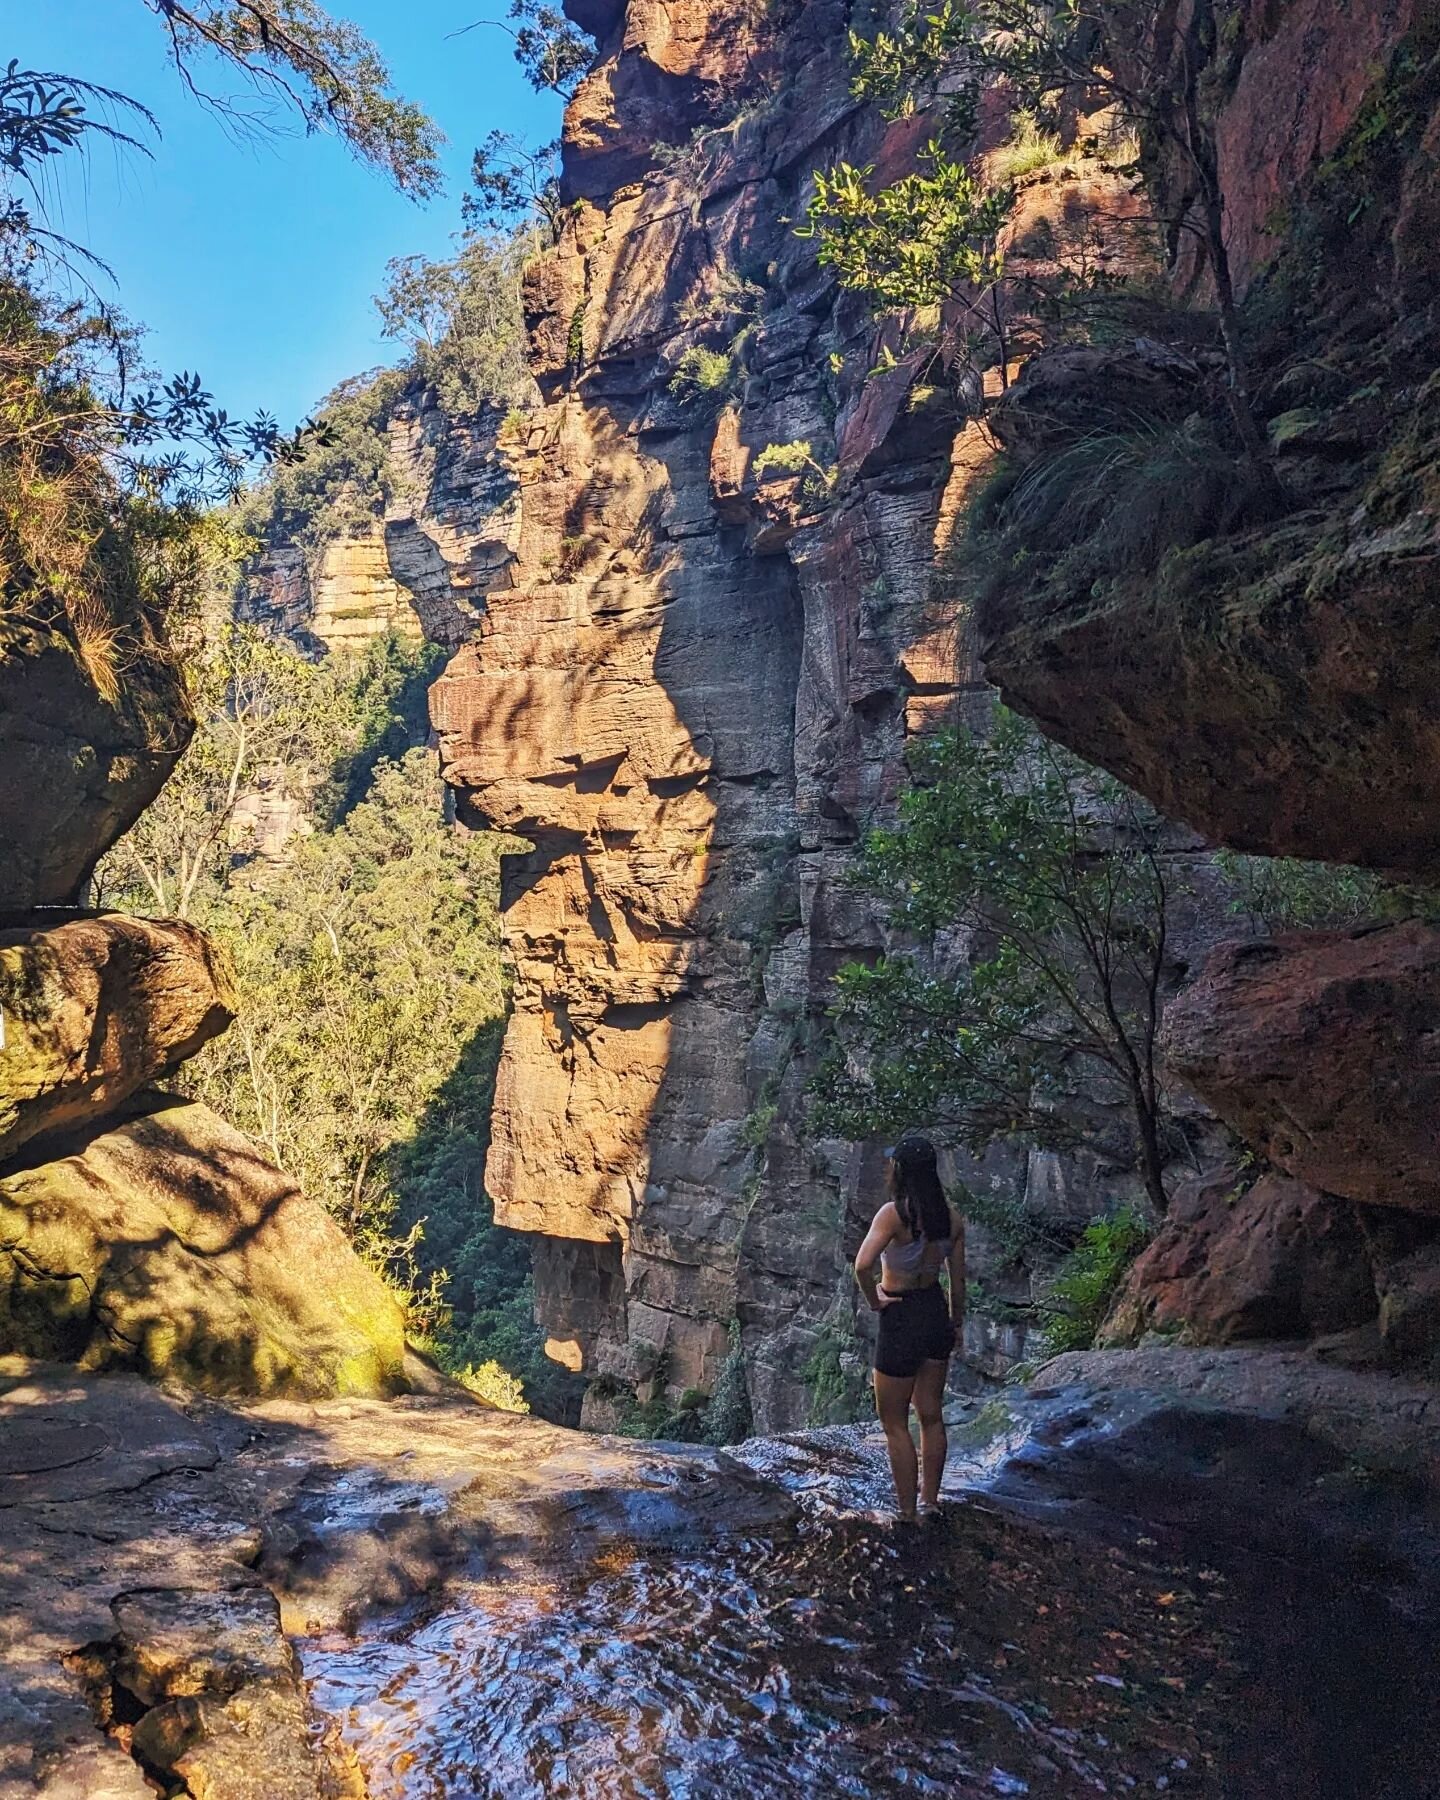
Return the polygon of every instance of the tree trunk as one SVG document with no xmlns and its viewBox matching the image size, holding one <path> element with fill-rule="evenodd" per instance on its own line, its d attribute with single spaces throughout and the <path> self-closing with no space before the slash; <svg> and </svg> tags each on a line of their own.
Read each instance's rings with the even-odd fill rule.
<svg viewBox="0 0 1440 1800">
<path fill-rule="evenodd" d="M 1135 1097 L 1135 1110 L 1140 1139 L 1142 1169 L 1147 1194 L 1160 1216 L 1164 1216 L 1168 1209 L 1168 1197 L 1162 1181 L 1163 1161 L 1157 1115 L 1137 1090 Z"/>
</svg>

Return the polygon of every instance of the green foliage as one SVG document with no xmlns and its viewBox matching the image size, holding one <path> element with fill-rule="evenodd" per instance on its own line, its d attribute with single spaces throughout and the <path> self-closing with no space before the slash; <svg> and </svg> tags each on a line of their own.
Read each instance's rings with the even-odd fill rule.
<svg viewBox="0 0 1440 1800">
<path fill-rule="evenodd" d="M 454 1371 L 455 1377 L 466 1389 L 491 1406 L 503 1411 L 528 1415 L 530 1407 L 524 1397 L 523 1386 L 520 1380 L 507 1372 L 492 1358 L 479 1365 L 467 1365 Z"/>
<path fill-rule="evenodd" d="M 531 398 L 535 389 L 526 361 L 520 286 L 523 264 L 535 247 L 533 234 L 521 231 L 505 235 L 471 235 L 453 258 L 434 261 L 418 256 L 393 259 L 387 266 L 388 286 L 376 300 L 384 335 L 401 340 L 409 351 L 410 367 L 435 392 L 443 409 L 452 419 L 472 415 L 486 405 L 508 406 Z"/>
<path fill-rule="evenodd" d="M 699 345 L 688 348 L 682 355 L 668 384 L 671 394 L 686 404 L 719 406 L 733 389 L 736 373 L 736 360 L 732 353 L 717 351 Z"/>
<path fill-rule="evenodd" d="M 843 1358 L 848 1354 L 853 1357 L 857 1349 L 853 1332 L 831 1323 L 821 1331 L 814 1350 L 802 1370 L 802 1380 L 808 1392 L 808 1422 L 812 1427 L 846 1423 L 868 1416 L 871 1406 L 868 1384 L 863 1375 L 846 1369 Z"/>
<path fill-rule="evenodd" d="M 387 266 L 387 286 L 375 301 L 384 334 L 404 344 L 408 360 L 398 368 L 379 370 L 342 382 L 321 404 L 303 451 L 289 457 L 243 497 L 236 515 L 239 526 L 263 544 L 281 542 L 300 546 L 313 570 L 326 544 L 372 532 L 394 489 L 386 428 L 397 402 L 417 381 L 429 386 L 450 418 L 469 417 L 488 405 L 512 408 L 531 400 L 535 389 L 526 364 L 520 285 L 523 263 L 534 247 L 534 233 L 516 230 L 507 235 L 470 234 L 452 259 L 431 260 L 417 256 L 394 259 Z"/>
<path fill-rule="evenodd" d="M 513 0 L 506 17 L 516 23 L 503 26 L 514 38 L 516 59 L 536 92 L 554 91 L 569 99 L 594 60 L 594 48 L 590 39 L 566 18 L 561 10 L 540 0 Z"/>
<path fill-rule="evenodd" d="M 912 0 L 906 0 L 894 29 L 877 31 L 871 39 L 852 29 L 848 35 L 849 52 L 856 71 L 851 85 L 856 96 L 877 103 L 886 117 L 892 119 L 914 112 L 919 97 L 927 98 L 951 68 L 958 53 L 970 47 L 977 34 L 978 17 L 971 8 L 946 0 L 933 10 Z"/>
<path fill-rule="evenodd" d="M 759 310 L 766 291 L 761 284 L 731 268 L 723 268 L 698 296 L 687 297 L 677 308 L 679 323 L 689 326 L 702 326 L 753 319 Z M 739 336 L 730 344 L 731 353 L 736 354 L 740 340 Z"/>
<path fill-rule="evenodd" d="M 567 360 L 572 370 L 577 370 L 583 365 L 585 358 L 585 336 L 586 302 L 582 299 L 573 310 L 567 336 Z"/>
<path fill-rule="evenodd" d="M 27 287 L 0 279 L 0 618 L 50 625 L 68 638 L 100 694 L 116 700 L 123 668 L 183 652 L 210 589 L 227 568 L 237 544 L 226 524 L 189 504 L 168 504 L 149 468 L 124 468 L 122 434 L 115 412 L 95 394 L 100 371 L 114 345 L 108 325 L 76 308 L 54 309 Z"/>
<path fill-rule="evenodd" d="M 390 73 L 375 47 L 353 23 L 334 17 L 312 0 L 142 0 L 162 20 L 176 62 L 188 76 L 193 59 L 209 57 L 271 99 L 298 112 L 308 131 L 337 132 L 356 156 L 385 172 L 399 190 L 420 199 L 433 195 L 441 186 L 439 159 L 440 133 L 419 109 L 392 93 Z M 263 122 L 252 114 L 248 122 L 254 127 Z"/>
<path fill-rule="evenodd" d="M 739 1323 L 737 1319 L 731 1319 L 729 1327 L 730 1350 L 707 1404 L 705 1415 L 704 1440 L 715 1445 L 725 1445 L 742 1441 L 752 1434 L 753 1427 Z"/>
<path fill-rule="evenodd" d="M 480 235 L 526 234 L 543 224 L 554 239 L 567 210 L 559 197 L 559 139 L 531 148 L 513 134 L 492 130 L 473 154 L 470 189 L 462 200 L 462 218 L 467 231 Z"/>
<path fill-rule="evenodd" d="M 617 1435 L 722 1446 L 744 1440 L 753 1430 L 738 1319 L 732 1319 L 729 1328 L 730 1349 L 710 1396 L 697 1388 L 686 1388 L 674 1402 L 663 1391 L 667 1360 L 663 1352 L 655 1356 L 643 1378 L 655 1385 L 649 1401 L 641 1402 L 632 1391 L 618 1382 L 598 1380 L 592 1389 L 621 1401 L 615 1425 Z"/>
<path fill-rule="evenodd" d="M 983 1229 L 1003 1258 L 1015 1263 L 1031 1251 L 1063 1252 L 1071 1246 L 1044 1218 L 1028 1210 L 1022 1194 L 986 1191 L 958 1184 L 949 1194 L 950 1201 L 967 1222 Z"/>
<path fill-rule="evenodd" d="M 1158 222 L 1172 241 L 1185 232 L 1207 258 L 1227 365 L 1226 397 L 1233 425 L 1260 501 L 1277 512 L 1285 500 L 1250 398 L 1243 333 L 1230 268 L 1213 108 L 1234 49 L 1223 44 L 1213 0 L 1201 0 L 1184 31 L 1161 0 L 1098 7 L 1027 0 L 945 0 L 935 11 L 906 3 L 898 21 L 867 39 L 851 33 L 855 91 L 894 117 L 924 107 L 938 109 L 942 128 L 926 149 L 925 168 L 873 194 L 865 172 L 843 166 L 818 179 L 809 224 L 843 281 L 891 307 L 949 298 L 963 309 L 972 338 L 960 347 L 971 372 L 986 365 L 992 351 L 1005 377 L 1009 330 L 997 236 L 1013 197 L 1002 181 L 1015 160 L 1002 154 L 977 184 L 967 169 L 981 91 L 1002 91 L 1019 112 L 1052 119 L 1110 109 L 1120 141 L 1133 136 Z M 1026 145 L 1015 147 L 1022 163 L 1050 152 L 1037 128 Z"/>
<path fill-rule="evenodd" d="M 974 1152 L 1005 1136 L 1053 1149 L 1087 1147 L 1115 1167 L 1140 1166 L 1153 1203 L 1162 1211 L 1165 1109 L 1156 1048 L 1171 880 L 1158 853 L 1161 823 L 1132 793 L 1043 739 L 1015 716 L 999 711 L 988 737 L 939 734 L 911 752 L 916 783 L 901 798 L 898 829 L 872 831 L 862 850 L 856 880 L 889 906 L 892 925 L 919 942 L 919 950 L 846 966 L 837 978 L 836 1036 L 815 1077 L 815 1125 L 836 1135 L 860 1139 L 922 1121 L 950 1130 Z M 1119 1138 L 1078 1089 L 1077 1075 L 1124 1104 L 1134 1128 Z M 953 949 L 956 934 L 971 947 L 962 958 Z"/>
<path fill-rule="evenodd" d="M 1250 915 L 1272 929 L 1348 925 L 1407 912 L 1403 893 L 1372 872 L 1352 867 L 1283 858 L 1270 858 L 1220 851 L 1216 861 L 1235 890 L 1230 910 Z"/>
<path fill-rule="evenodd" d="M 207 62 L 242 81 L 263 100 L 299 115 L 307 130 L 337 133 L 358 158 L 382 170 L 401 191 L 425 199 L 440 188 L 439 133 L 421 110 L 394 94 L 388 69 L 373 44 L 351 22 L 334 18 L 313 0 L 142 0 L 163 23 L 171 56 L 192 94 L 221 106 L 240 128 L 258 135 L 276 128 L 268 105 L 246 108 L 229 96 L 208 94 L 195 69 Z M 117 120 L 158 136 L 160 126 L 151 112 L 127 95 L 63 72 L 23 70 L 12 60 L 0 81 L 0 238 L 14 237 L 71 273 L 78 262 L 101 266 L 91 252 L 47 226 L 46 212 L 57 191 L 47 180 L 52 158 L 106 143 L 122 153 L 149 154 L 148 147 Z"/>
<path fill-rule="evenodd" d="M 778 1103 L 771 1099 L 762 1102 L 747 1116 L 742 1125 L 742 1140 L 750 1149 L 761 1149 L 768 1139 L 778 1113 Z"/>
<path fill-rule="evenodd" d="M 874 167 L 857 168 L 843 162 L 828 173 L 818 172 L 801 235 L 817 237 L 819 262 L 834 269 L 843 287 L 865 294 L 882 308 L 929 307 L 956 300 L 976 312 L 975 291 L 987 297 L 1005 273 L 999 238 L 1014 204 L 1011 188 L 986 186 L 972 175 L 963 161 L 948 156 L 938 140 L 932 140 L 921 154 L 922 169 L 875 191 L 872 185 Z"/>
<path fill-rule="evenodd" d="M 833 492 L 838 479 L 838 466 L 822 465 L 816 457 L 811 440 L 794 440 L 786 443 L 771 443 L 764 446 L 755 457 L 753 471 L 757 477 L 762 479 L 771 474 L 803 476 L 802 491 L 807 498 L 817 501 L 828 499 Z"/>
<path fill-rule="evenodd" d="M 1044 1356 L 1091 1348 L 1110 1307 L 1116 1292 L 1129 1267 L 1151 1239 L 1151 1228 L 1138 1214 L 1127 1208 L 1111 1216 L 1094 1219 L 1086 1228 L 1079 1241 L 1049 1282 L 1039 1307 L 1044 1324 Z"/>
</svg>

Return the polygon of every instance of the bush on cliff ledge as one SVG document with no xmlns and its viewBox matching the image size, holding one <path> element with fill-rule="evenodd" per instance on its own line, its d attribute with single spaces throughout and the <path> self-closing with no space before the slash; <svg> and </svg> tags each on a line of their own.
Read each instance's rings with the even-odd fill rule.
<svg viewBox="0 0 1440 1800">
<path fill-rule="evenodd" d="M 1113 1169 L 1139 1168 L 1151 1205 L 1163 1213 L 1171 1125 L 1158 1059 L 1159 1014 L 1167 973 L 1167 932 L 1176 879 L 1160 853 L 1163 822 L 1131 792 L 1041 738 L 1019 719 L 1001 711 L 988 737 L 943 734 L 911 750 L 916 783 L 901 799 L 899 828 L 873 831 L 864 844 L 856 880 L 888 908 L 892 926 L 916 947 L 842 968 L 837 983 L 836 1038 L 815 1079 L 817 1126 L 836 1135 L 860 1139 L 922 1121 L 948 1132 L 977 1154 L 1004 1137 L 1046 1148 L 1089 1151 Z"/>
</svg>

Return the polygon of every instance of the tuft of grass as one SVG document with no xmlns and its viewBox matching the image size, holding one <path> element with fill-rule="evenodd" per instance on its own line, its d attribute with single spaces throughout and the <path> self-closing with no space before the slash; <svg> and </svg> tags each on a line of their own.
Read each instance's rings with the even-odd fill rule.
<svg viewBox="0 0 1440 1800">
<path fill-rule="evenodd" d="M 1246 463 L 1211 420 L 1194 413 L 1179 423 L 1138 420 L 1088 431 L 1021 466 L 1003 459 L 973 500 L 969 513 L 970 561 L 978 576 L 977 624 L 983 636 L 1007 628 L 1018 588 L 1040 584 L 1080 593 L 1125 577 L 1152 574 L 1168 559 L 1259 521 L 1263 514 Z"/>
<path fill-rule="evenodd" d="M 1055 165 L 1065 160 L 1059 136 L 1054 132 L 1042 129 L 1035 112 L 1022 109 L 1015 114 L 1014 125 L 1010 138 L 985 157 L 987 180 L 996 187 L 1010 186 L 1021 177 Z"/>
</svg>

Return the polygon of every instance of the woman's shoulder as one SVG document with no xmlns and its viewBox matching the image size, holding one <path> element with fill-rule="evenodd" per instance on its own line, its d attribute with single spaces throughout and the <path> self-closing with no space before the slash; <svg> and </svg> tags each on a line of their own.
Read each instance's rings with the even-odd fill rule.
<svg viewBox="0 0 1440 1800">
<path fill-rule="evenodd" d="M 872 1222 L 872 1228 L 890 1229 L 892 1231 L 898 1231 L 902 1224 L 897 1206 L 893 1200 L 885 1200 L 875 1213 Z"/>
<path fill-rule="evenodd" d="M 966 1222 L 964 1213 L 952 1203 L 947 1201 L 947 1206 L 950 1219 L 952 1235 L 958 1239 L 963 1237 Z"/>
</svg>

